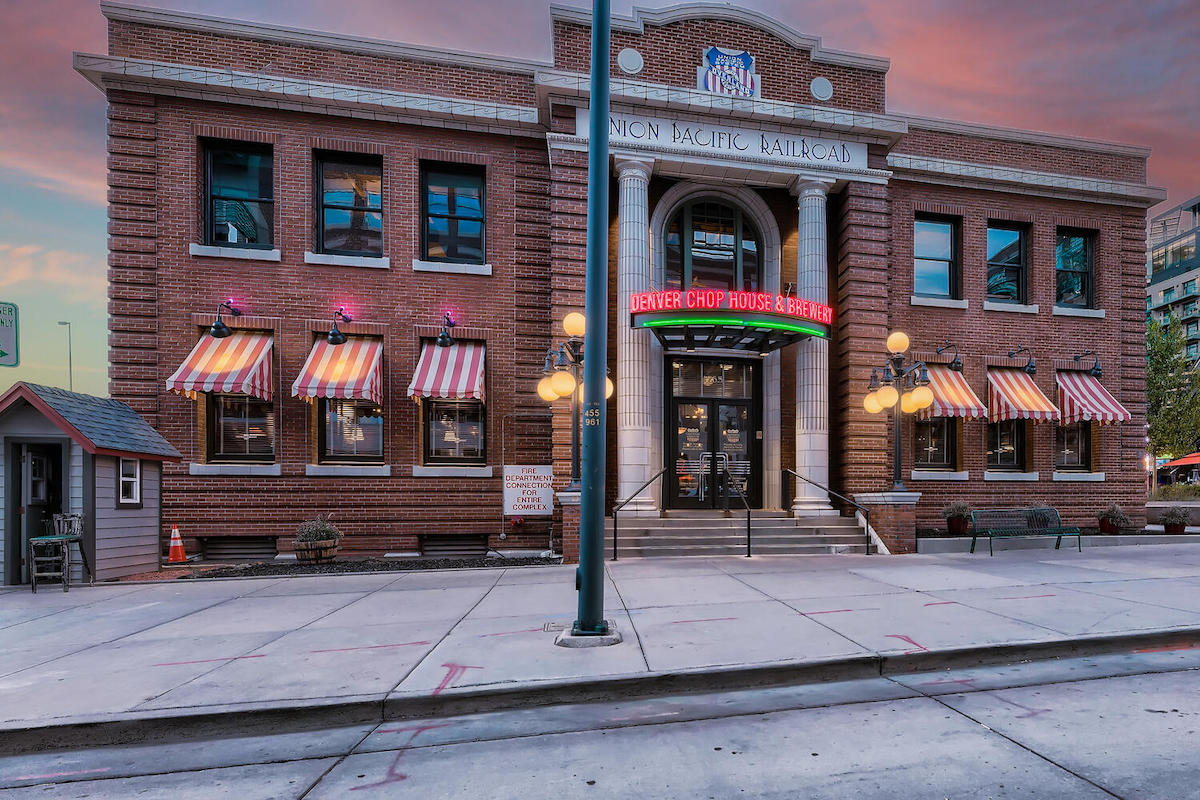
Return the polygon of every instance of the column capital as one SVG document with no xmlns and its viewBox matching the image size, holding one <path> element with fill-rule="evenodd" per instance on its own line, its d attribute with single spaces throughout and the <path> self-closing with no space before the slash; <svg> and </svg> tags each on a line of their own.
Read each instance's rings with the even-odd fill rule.
<svg viewBox="0 0 1200 800">
<path fill-rule="evenodd" d="M 614 165 L 619 177 L 623 178 L 627 175 L 639 175 L 644 179 L 648 180 L 653 172 L 654 159 L 622 153 L 613 154 Z"/>
<path fill-rule="evenodd" d="M 833 182 L 829 180 L 821 180 L 798 176 L 789 187 L 792 194 L 797 196 L 798 200 L 808 197 L 819 196 L 824 197 L 832 186 Z"/>
</svg>

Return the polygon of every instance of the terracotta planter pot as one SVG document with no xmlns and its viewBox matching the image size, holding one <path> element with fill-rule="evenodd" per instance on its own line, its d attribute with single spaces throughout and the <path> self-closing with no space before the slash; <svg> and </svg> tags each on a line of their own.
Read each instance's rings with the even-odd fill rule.
<svg viewBox="0 0 1200 800">
<path fill-rule="evenodd" d="M 327 540 L 309 541 L 294 541 L 294 549 L 298 562 L 311 564 L 322 563 L 333 561 L 338 551 L 338 540 L 334 539 Z"/>
<path fill-rule="evenodd" d="M 1185 533 L 1185 523 L 1176 523 L 1174 524 L 1170 524 L 1164 525 L 1164 530 L 1166 534 L 1174 534 L 1176 535 Z"/>
<path fill-rule="evenodd" d="M 956 536 L 963 536 L 967 534 L 968 522 L 967 518 L 961 517 L 950 517 L 946 519 L 949 534 Z"/>
<path fill-rule="evenodd" d="M 1101 534 L 1116 534 L 1119 532 L 1119 528 L 1112 520 L 1105 518 L 1101 518 L 1099 521 L 1099 529 Z"/>
</svg>

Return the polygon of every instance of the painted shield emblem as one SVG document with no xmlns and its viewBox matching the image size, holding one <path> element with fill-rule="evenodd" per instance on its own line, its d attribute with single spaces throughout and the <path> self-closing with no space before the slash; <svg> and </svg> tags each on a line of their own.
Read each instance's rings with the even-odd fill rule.
<svg viewBox="0 0 1200 800">
<path fill-rule="evenodd" d="M 749 98 L 755 96 L 756 76 L 754 72 L 754 58 L 746 51 L 736 52 L 713 46 L 705 54 L 705 61 L 703 75 L 703 88 L 711 92 Z"/>
</svg>

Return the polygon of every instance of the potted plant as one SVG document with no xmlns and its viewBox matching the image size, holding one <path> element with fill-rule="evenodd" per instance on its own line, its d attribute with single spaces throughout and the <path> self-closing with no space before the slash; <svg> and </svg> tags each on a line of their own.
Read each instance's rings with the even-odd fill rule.
<svg viewBox="0 0 1200 800">
<path fill-rule="evenodd" d="M 1164 525 L 1164 529 L 1167 534 L 1183 534 L 1190 517 L 1190 508 L 1183 506 L 1171 506 L 1163 511 L 1160 517 L 1160 521 Z"/>
<path fill-rule="evenodd" d="M 1118 504 L 1112 503 L 1106 509 L 1099 513 L 1099 529 L 1101 534 L 1117 534 L 1124 527 L 1128 527 L 1132 524 L 1131 521 Z"/>
<path fill-rule="evenodd" d="M 331 520 L 331 514 L 318 514 L 315 519 L 305 521 L 300 524 L 294 543 L 294 551 L 299 562 L 312 564 L 332 561 L 338 552 L 339 542 L 343 534 Z"/>
<path fill-rule="evenodd" d="M 966 501 L 953 501 L 942 508 L 942 515 L 947 523 L 948 532 L 954 536 L 962 536 L 966 535 L 971 508 Z"/>
</svg>

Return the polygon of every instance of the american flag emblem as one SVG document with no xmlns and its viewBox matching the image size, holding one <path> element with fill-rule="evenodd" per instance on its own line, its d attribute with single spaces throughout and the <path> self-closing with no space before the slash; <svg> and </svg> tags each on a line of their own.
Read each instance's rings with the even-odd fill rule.
<svg viewBox="0 0 1200 800">
<path fill-rule="evenodd" d="M 746 51 L 736 52 L 713 46 L 706 52 L 702 81 L 702 88 L 710 92 L 741 97 L 754 97 L 756 93 L 756 76 L 754 72 L 754 58 Z"/>
</svg>

